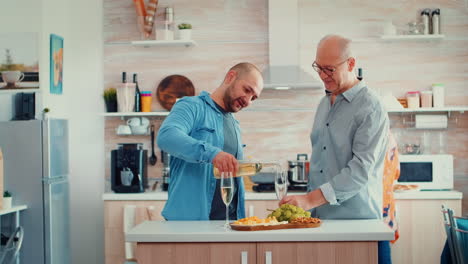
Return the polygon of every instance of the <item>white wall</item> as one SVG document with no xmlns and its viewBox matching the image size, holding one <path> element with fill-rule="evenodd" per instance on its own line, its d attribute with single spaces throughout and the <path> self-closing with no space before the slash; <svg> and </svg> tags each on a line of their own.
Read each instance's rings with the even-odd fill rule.
<svg viewBox="0 0 468 264">
<path fill-rule="evenodd" d="M 68 65 L 66 79 L 72 100 L 70 104 L 72 120 L 71 138 L 75 139 L 71 145 L 71 168 L 73 172 L 71 183 L 71 203 L 72 209 L 71 214 L 72 264 L 94 263 L 99 264 L 104 262 L 104 229 L 102 193 L 104 189 L 104 123 L 99 114 L 104 110 L 103 101 L 101 96 L 103 83 L 102 76 L 102 0 L 87 0 L 69 1 L 68 14 L 70 24 L 70 30 L 67 45 L 67 61 Z"/>
<path fill-rule="evenodd" d="M 103 203 L 101 197 L 104 187 L 104 167 L 103 120 L 99 115 L 103 110 L 102 96 L 102 0 L 96 0 L 29 0 L 13 1 L 1 0 L 0 32 L 38 32 L 39 39 L 40 95 L 36 95 L 43 105 L 51 109 L 51 116 L 68 118 L 70 123 L 70 200 L 72 264 L 93 263 L 99 264 L 104 262 L 103 227 Z M 51 33 L 58 34 L 64 38 L 64 60 L 63 95 L 54 95 L 49 93 L 49 37 Z M 11 95 L 0 94 L 0 120 L 8 120 L 11 115 Z"/>
</svg>

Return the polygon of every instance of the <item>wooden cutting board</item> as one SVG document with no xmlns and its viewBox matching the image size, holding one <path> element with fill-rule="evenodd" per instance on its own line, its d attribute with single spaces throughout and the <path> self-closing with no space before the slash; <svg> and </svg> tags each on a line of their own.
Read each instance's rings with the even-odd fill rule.
<svg viewBox="0 0 468 264">
<path fill-rule="evenodd" d="M 261 226 L 261 225 L 256 226 L 240 225 L 235 225 L 231 224 L 231 229 L 239 231 L 255 231 L 274 230 L 285 229 L 306 228 L 315 228 L 321 226 L 321 221 L 320 223 L 300 224 L 290 223 L 286 224 L 274 225 Z"/>
<path fill-rule="evenodd" d="M 156 91 L 156 96 L 160 104 L 166 109 L 170 111 L 172 107 L 175 103 L 177 99 L 186 96 L 195 96 L 195 89 L 192 82 L 186 77 L 181 75 L 171 75 L 164 78 L 159 84 Z"/>
</svg>

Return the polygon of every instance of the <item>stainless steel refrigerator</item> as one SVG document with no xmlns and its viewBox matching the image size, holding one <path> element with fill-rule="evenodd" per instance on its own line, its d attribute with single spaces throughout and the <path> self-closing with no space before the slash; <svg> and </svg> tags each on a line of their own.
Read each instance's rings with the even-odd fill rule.
<svg viewBox="0 0 468 264">
<path fill-rule="evenodd" d="M 0 122 L 0 144 L 4 157 L 4 188 L 12 193 L 13 199 L 13 205 L 27 204 L 28 209 L 22 212 L 20 225 L 24 227 L 24 238 L 22 248 L 20 252 L 20 263 L 29 264 L 66 264 L 71 263 L 70 257 L 69 176 L 68 121 L 63 119 L 49 119 L 47 120 L 35 120 Z"/>
</svg>

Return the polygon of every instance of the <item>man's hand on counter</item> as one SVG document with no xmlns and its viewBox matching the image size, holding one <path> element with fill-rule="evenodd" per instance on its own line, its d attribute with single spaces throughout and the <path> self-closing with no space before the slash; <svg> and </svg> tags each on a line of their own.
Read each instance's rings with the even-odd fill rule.
<svg viewBox="0 0 468 264">
<path fill-rule="evenodd" d="M 302 208 L 306 210 L 309 210 L 324 204 L 328 203 L 320 189 L 315 190 L 303 195 L 292 195 L 283 197 L 283 198 L 279 203 L 279 207 L 283 204 L 291 204 Z"/>
<path fill-rule="evenodd" d="M 238 163 L 236 158 L 232 155 L 226 152 L 219 152 L 214 158 L 212 162 L 214 166 L 215 167 L 221 172 L 233 172 L 233 176 L 235 176 L 238 167 Z"/>
</svg>

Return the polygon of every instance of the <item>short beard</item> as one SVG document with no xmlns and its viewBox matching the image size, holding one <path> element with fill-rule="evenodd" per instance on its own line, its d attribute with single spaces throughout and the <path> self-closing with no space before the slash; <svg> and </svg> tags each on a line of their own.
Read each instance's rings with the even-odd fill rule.
<svg viewBox="0 0 468 264">
<path fill-rule="evenodd" d="M 234 87 L 235 82 L 228 86 L 227 88 L 225 94 L 224 92 L 223 100 L 226 112 L 231 112 L 229 113 L 237 112 L 232 108 L 233 100 L 230 94 L 232 90 Z"/>
</svg>

